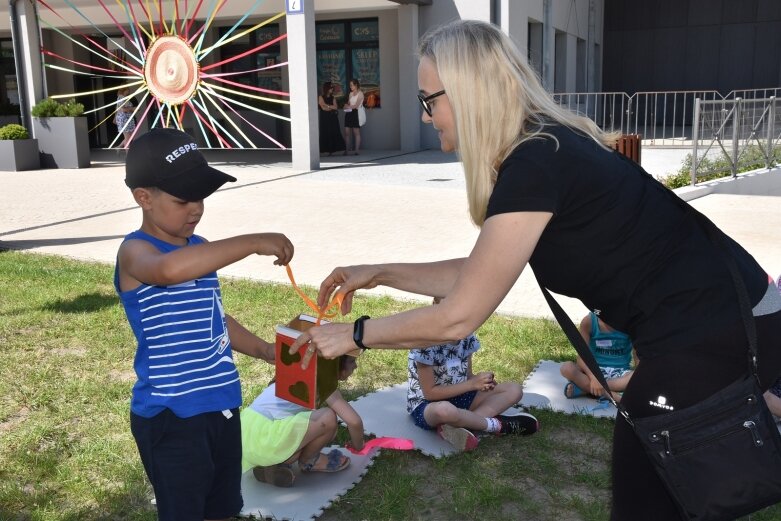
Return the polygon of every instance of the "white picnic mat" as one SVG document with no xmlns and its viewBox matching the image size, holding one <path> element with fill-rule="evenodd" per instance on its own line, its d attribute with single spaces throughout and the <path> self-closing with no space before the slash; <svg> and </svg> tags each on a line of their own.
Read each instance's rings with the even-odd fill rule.
<svg viewBox="0 0 781 521">
<path fill-rule="evenodd" d="M 527 377 L 523 384 L 524 394 L 519 404 L 529 407 L 544 408 L 570 414 L 584 414 L 599 417 L 615 418 L 617 411 L 615 407 L 608 402 L 601 402 L 592 397 L 582 397 L 570 399 L 564 395 L 564 388 L 567 381 L 560 373 L 560 363 L 548 360 L 541 360 Z"/>
<path fill-rule="evenodd" d="M 394 437 L 412 439 L 416 449 L 427 455 L 437 458 L 450 455 L 457 452 L 450 444 L 439 437 L 435 431 L 427 431 L 416 426 L 406 410 L 407 383 L 405 382 L 381 389 L 350 402 L 363 420 L 365 433 L 381 437 Z M 504 413 L 511 415 L 520 411 L 511 407 Z"/>
<path fill-rule="evenodd" d="M 263 519 L 269 518 L 279 521 L 302 521 L 316 519 L 336 499 L 343 495 L 363 478 L 377 453 L 375 450 L 364 456 L 353 454 L 341 447 L 342 452 L 351 458 L 351 465 L 342 471 L 331 473 L 301 473 L 296 465 L 292 465 L 296 475 L 294 485 L 289 488 L 282 488 L 256 481 L 250 469 L 242 475 L 242 493 L 245 504 L 239 516 L 247 517 L 252 516 Z M 340 448 L 334 445 L 330 448 Z M 331 450 L 326 448 L 324 452 Z"/>
</svg>

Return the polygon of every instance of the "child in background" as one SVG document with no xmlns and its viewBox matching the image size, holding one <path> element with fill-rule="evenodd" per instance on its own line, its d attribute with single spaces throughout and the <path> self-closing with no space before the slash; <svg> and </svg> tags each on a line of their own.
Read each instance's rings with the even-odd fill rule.
<svg viewBox="0 0 781 521">
<path fill-rule="evenodd" d="M 274 346 L 255 336 L 223 311 L 220 287 L 216 271 L 252 254 L 276 256 L 275 264 L 286 265 L 293 257 L 293 246 L 284 235 L 273 233 L 243 235 L 209 243 L 193 233 L 204 212 L 204 199 L 233 177 L 209 166 L 190 136 L 175 129 L 155 129 L 132 142 L 127 157 L 125 182 L 142 211 L 141 228 L 127 235 L 119 248 L 113 281 L 138 344 L 134 364 L 137 380 L 132 391 L 130 424 L 146 473 L 153 487 L 159 520 L 227 519 L 239 513 L 243 504 L 240 487 L 241 471 L 241 430 L 238 409 L 242 400 L 238 372 L 234 364 L 232 350 L 271 362 L 275 358 Z"/>
<path fill-rule="evenodd" d="M 616 401 L 620 401 L 620 392 L 624 391 L 632 374 L 631 366 L 633 357 L 633 349 L 631 340 L 627 335 L 612 328 L 600 319 L 596 314 L 592 312 L 582 319 L 578 329 L 591 350 Z M 560 372 L 568 381 L 564 389 L 564 393 L 567 398 L 575 398 L 588 394 L 598 397 L 602 396 L 605 392 L 598 380 L 590 371 L 583 360 L 578 356 L 576 362 L 564 362 L 560 368 Z"/>
<path fill-rule="evenodd" d="M 417 426 L 426 430 L 436 429 L 438 434 L 459 450 L 472 450 L 478 446 L 478 437 L 471 431 L 483 431 L 496 434 L 532 434 L 540 428 L 536 417 L 526 413 L 511 416 L 500 415 L 505 410 L 519 401 L 522 396 L 522 385 L 511 382 L 496 383 L 492 372 L 472 373 L 472 356 L 480 347 L 479 339 L 473 334 L 455 344 L 443 344 L 421 349 L 411 350 L 408 359 L 408 385 L 407 410 Z M 438 303 L 442 299 L 434 298 L 434 304 Z"/>
<path fill-rule="evenodd" d="M 347 426 L 351 446 L 358 451 L 364 447 L 363 422 L 359 415 L 336 389 L 326 401 L 327 406 L 314 411 L 275 396 L 276 383 L 271 383 L 250 405 L 241 412 L 243 456 L 242 461 L 243 472 L 252 468 L 255 479 L 280 487 L 291 487 L 296 479 L 291 464 L 297 462 L 301 472 L 338 472 L 350 465 L 350 458 L 336 448 L 325 454 L 321 450 L 332 442 L 337 432 L 337 417 L 342 419 Z M 344 381 L 351 376 L 357 366 L 356 357 L 344 355 L 339 358 L 339 380 Z"/>
</svg>

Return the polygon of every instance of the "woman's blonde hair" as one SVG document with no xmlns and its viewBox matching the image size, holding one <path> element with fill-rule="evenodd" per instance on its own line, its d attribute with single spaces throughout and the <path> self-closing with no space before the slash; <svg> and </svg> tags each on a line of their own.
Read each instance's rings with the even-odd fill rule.
<svg viewBox="0 0 781 521">
<path fill-rule="evenodd" d="M 464 166 L 471 218 L 476 225 L 481 226 L 485 219 L 488 200 L 496 181 L 498 168 L 507 156 L 523 141 L 545 135 L 544 127 L 555 121 L 591 138 L 602 146 L 611 146 L 619 135 L 603 132 L 592 120 L 577 115 L 560 107 L 543 87 L 534 71 L 509 37 L 492 24 L 471 20 L 459 20 L 429 31 L 423 36 L 419 45 L 419 56 L 433 61 L 454 113 L 458 142 L 458 153 Z"/>
</svg>

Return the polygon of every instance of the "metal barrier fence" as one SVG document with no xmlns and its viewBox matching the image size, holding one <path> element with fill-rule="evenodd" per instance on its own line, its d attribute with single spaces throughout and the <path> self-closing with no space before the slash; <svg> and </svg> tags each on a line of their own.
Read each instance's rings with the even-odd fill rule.
<svg viewBox="0 0 781 521">
<path fill-rule="evenodd" d="M 741 171 L 764 167 L 769 168 L 781 160 L 781 111 L 781 99 L 772 96 L 768 98 L 752 98 L 746 99 L 739 97 L 733 99 L 709 100 L 695 99 L 691 162 L 691 184 L 694 185 L 702 177 L 729 172 L 734 177 Z"/>
<path fill-rule="evenodd" d="M 594 120 L 601 128 L 626 134 L 641 134 L 643 146 L 676 147 L 692 147 L 692 138 L 695 100 L 716 101 L 740 99 L 764 99 L 781 96 L 781 87 L 771 88 L 733 91 L 725 96 L 712 90 L 652 92 L 638 92 L 630 96 L 622 92 L 578 93 L 557 93 L 552 95 L 560 105 Z"/>
</svg>

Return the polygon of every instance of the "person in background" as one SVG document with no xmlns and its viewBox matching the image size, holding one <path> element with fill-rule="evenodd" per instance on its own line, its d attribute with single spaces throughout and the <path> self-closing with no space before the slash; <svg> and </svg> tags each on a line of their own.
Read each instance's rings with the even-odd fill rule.
<svg viewBox="0 0 781 521">
<path fill-rule="evenodd" d="M 352 148 L 352 155 L 359 155 L 361 143 L 361 135 L 358 111 L 358 108 L 362 106 L 364 101 L 364 95 L 360 88 L 360 82 L 354 78 L 349 81 L 349 90 L 348 99 L 344 106 L 345 116 L 344 129 L 344 133 L 346 148 L 344 155 L 349 155 Z"/>
<path fill-rule="evenodd" d="M 132 114 L 134 110 L 133 98 L 131 97 L 129 88 L 122 88 L 117 91 L 118 95 L 117 108 L 115 115 L 114 122 L 116 125 L 119 133 L 123 135 L 123 140 L 119 147 L 123 148 L 129 148 L 136 125 L 135 120 Z"/>
<path fill-rule="evenodd" d="M 319 130 L 319 136 L 320 152 L 330 156 L 332 153 L 346 150 L 345 144 L 340 127 L 338 116 L 338 108 L 334 94 L 334 86 L 332 82 L 328 81 L 323 83 L 321 95 L 318 96 Z"/>
<path fill-rule="evenodd" d="M 579 326 L 579 330 L 581 335 L 590 349 L 602 373 L 615 400 L 620 401 L 621 397 L 619 393 L 623 392 L 628 384 L 632 374 L 633 347 L 629 336 L 612 328 L 599 318 L 595 313 L 591 312 L 583 318 Z M 584 361 L 578 356 L 575 362 L 563 362 L 560 367 L 560 372 L 568 381 L 564 389 L 564 393 L 567 398 L 575 398 L 587 394 L 600 398 L 605 393 L 598 379 L 593 375 Z"/>
</svg>

